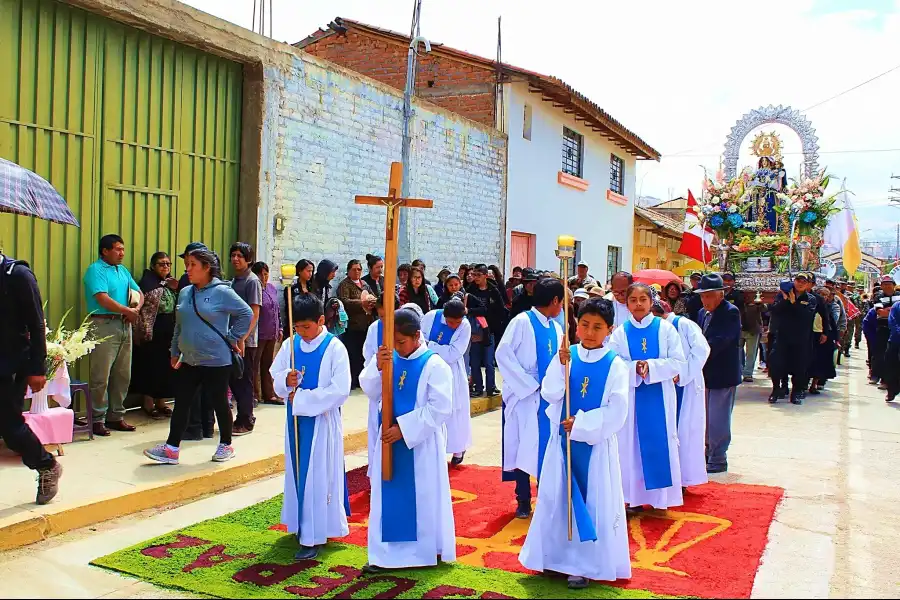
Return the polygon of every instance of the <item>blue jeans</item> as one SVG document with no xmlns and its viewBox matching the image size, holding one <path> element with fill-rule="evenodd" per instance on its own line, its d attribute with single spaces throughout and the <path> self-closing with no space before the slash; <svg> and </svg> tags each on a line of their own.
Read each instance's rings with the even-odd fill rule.
<svg viewBox="0 0 900 600">
<path fill-rule="evenodd" d="M 731 418 L 736 396 L 736 387 L 720 389 L 706 389 L 707 420 L 706 441 L 706 451 L 707 465 L 715 467 L 727 467 L 727 452 L 731 439 Z"/>
<path fill-rule="evenodd" d="M 756 359 L 758 352 L 758 347 L 760 340 L 760 334 L 743 331 L 741 333 L 741 356 L 743 375 L 745 377 L 752 377 L 755 367 Z"/>
<path fill-rule="evenodd" d="M 496 389 L 494 353 L 495 347 L 495 340 L 491 334 L 488 346 L 481 342 L 473 342 L 470 349 L 470 356 L 471 374 L 475 393 L 481 393 L 486 390 L 491 391 Z M 483 366 L 485 370 L 485 375 L 487 387 L 485 388 L 481 370 Z"/>
</svg>

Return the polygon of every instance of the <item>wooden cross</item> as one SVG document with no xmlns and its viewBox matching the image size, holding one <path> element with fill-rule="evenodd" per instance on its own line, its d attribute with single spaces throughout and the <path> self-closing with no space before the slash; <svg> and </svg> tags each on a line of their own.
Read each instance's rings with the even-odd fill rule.
<svg viewBox="0 0 900 600">
<path fill-rule="evenodd" d="M 388 197 L 358 195 L 354 198 L 356 204 L 383 206 L 387 208 L 385 231 L 384 272 L 384 296 L 383 345 L 393 350 L 394 342 L 394 320 L 396 279 L 397 275 L 399 208 L 433 208 L 433 200 L 402 198 L 402 165 L 398 162 L 391 163 Z M 393 366 L 391 362 L 382 372 L 382 430 L 394 424 L 393 411 Z M 390 481 L 392 477 L 392 448 L 390 444 L 382 443 L 382 477 L 384 481 Z"/>
</svg>

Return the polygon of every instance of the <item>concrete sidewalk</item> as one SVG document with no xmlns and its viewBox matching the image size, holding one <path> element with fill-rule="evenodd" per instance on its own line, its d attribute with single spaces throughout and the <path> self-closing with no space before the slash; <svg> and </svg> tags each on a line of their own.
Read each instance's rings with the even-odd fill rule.
<svg viewBox="0 0 900 600">
<path fill-rule="evenodd" d="M 143 417 L 143 413 L 129 413 L 128 420 L 139 427 L 134 433 L 112 432 L 111 437 L 88 440 L 86 436 L 78 436 L 75 442 L 64 446 L 64 456 L 58 458 L 64 469 L 58 497 L 46 507 L 34 504 L 36 489 L 36 473 L 24 467 L 18 457 L 5 448 L 0 453 L 0 551 L 31 544 L 68 531 L 156 507 L 183 503 L 281 472 L 284 467 L 284 428 L 286 408 L 272 405 L 261 405 L 256 409 L 257 422 L 253 434 L 234 438 L 235 458 L 227 463 L 214 463 L 210 460 L 217 443 L 217 438 L 183 443 L 178 466 L 155 464 L 142 455 L 143 450 L 164 441 L 168 434 L 169 420 L 153 421 Z M 346 453 L 351 454 L 366 448 L 368 399 L 358 389 L 350 397 L 342 410 Z M 500 397 L 472 399 L 472 415 L 482 414 L 499 406 Z"/>
</svg>

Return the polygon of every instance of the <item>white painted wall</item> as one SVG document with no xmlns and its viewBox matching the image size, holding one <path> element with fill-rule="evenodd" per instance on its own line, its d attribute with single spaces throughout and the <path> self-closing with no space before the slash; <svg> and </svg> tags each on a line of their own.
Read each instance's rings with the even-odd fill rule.
<svg viewBox="0 0 900 600">
<path fill-rule="evenodd" d="M 635 185 L 635 158 L 573 118 L 527 90 L 527 83 L 506 84 L 505 90 L 508 140 L 508 175 L 506 241 L 506 271 L 510 271 L 514 265 L 510 264 L 510 231 L 517 231 L 536 234 L 536 268 L 557 271 L 560 265 L 554 253 L 558 235 L 569 234 L 582 242 L 582 258 L 590 265 L 590 274 L 604 282 L 611 273 L 607 274 L 607 246 L 621 247 L 621 269 L 630 270 L 632 252 Z M 588 191 L 580 191 L 558 183 L 557 176 L 562 166 L 562 143 L 563 125 L 584 136 L 583 178 L 590 183 Z M 615 204 L 605 198 L 608 190 L 611 152 L 625 160 L 625 194 L 628 198 L 628 205 Z M 524 107 L 527 102 L 532 108 L 532 129 L 530 141 L 523 138 Z"/>
</svg>

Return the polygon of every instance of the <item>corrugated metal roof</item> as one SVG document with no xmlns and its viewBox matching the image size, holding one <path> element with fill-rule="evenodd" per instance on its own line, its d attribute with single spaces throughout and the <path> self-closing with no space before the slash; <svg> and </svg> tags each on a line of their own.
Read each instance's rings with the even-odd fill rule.
<svg viewBox="0 0 900 600">
<path fill-rule="evenodd" d="M 540 93 L 577 113 L 590 126 L 600 132 L 638 158 L 659 160 L 660 153 L 591 100 L 557 77 L 545 75 L 505 63 L 500 63 L 500 70 L 508 77 L 518 77 L 527 82 L 534 92 Z M 301 49 L 337 33 L 344 33 L 350 28 L 386 37 L 407 45 L 410 40 L 409 36 L 394 31 L 348 19 L 337 17 L 326 30 L 320 29 L 293 45 Z M 432 52 L 438 52 L 465 61 L 472 62 L 496 70 L 498 66 L 497 61 L 446 46 L 437 42 L 431 42 Z"/>
</svg>

